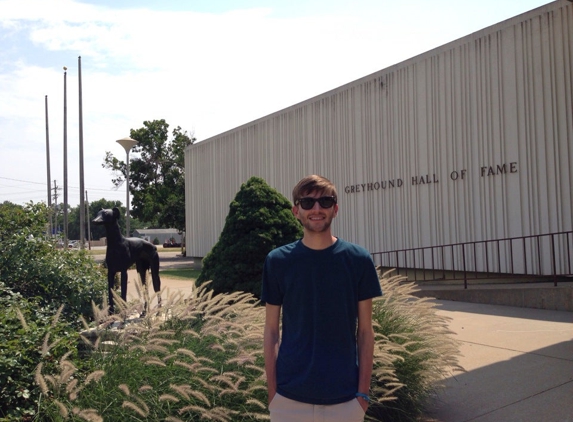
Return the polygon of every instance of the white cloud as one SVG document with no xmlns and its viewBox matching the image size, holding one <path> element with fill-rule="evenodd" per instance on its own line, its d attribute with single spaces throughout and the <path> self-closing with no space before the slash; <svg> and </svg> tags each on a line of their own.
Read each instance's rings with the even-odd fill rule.
<svg viewBox="0 0 573 422">
<path fill-rule="evenodd" d="M 9 48 L 0 50 L 0 145 L 4 151 L 0 159 L 0 176 L 39 182 L 45 181 L 45 141 L 44 96 L 48 95 L 49 102 L 52 178 L 62 183 L 63 151 L 63 66 L 68 66 L 68 156 L 70 185 L 78 186 L 78 97 L 77 56 L 82 55 L 83 108 L 86 188 L 107 189 L 111 187 L 111 175 L 100 167 L 106 150 L 123 159 L 123 149 L 113 141 L 129 134 L 129 129 L 142 127 L 144 120 L 164 119 L 172 126 L 194 131 L 200 140 L 296 103 L 393 64 L 482 27 L 469 27 L 476 15 L 488 13 L 488 5 L 470 5 L 473 14 L 461 14 L 459 2 L 442 0 L 435 2 L 377 2 L 367 9 L 356 3 L 349 10 L 303 16 L 279 17 L 269 8 L 238 10 L 218 14 L 187 11 L 162 11 L 143 9 L 122 10 L 79 3 L 71 0 L 0 0 L 0 38 Z M 103 193 L 91 197 L 123 200 L 121 192 Z M 10 191 L 2 189 L 0 180 L 0 201 L 10 199 Z M 79 202 L 79 193 L 69 201 L 73 204 Z M 34 200 L 46 198 L 40 194 Z"/>
</svg>

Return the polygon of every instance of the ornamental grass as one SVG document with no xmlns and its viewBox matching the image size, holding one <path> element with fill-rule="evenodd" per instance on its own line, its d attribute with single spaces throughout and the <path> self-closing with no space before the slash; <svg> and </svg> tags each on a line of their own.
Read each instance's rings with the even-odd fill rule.
<svg viewBox="0 0 573 422">
<path fill-rule="evenodd" d="M 416 284 L 407 281 L 406 276 L 392 275 L 393 269 L 384 273 L 379 272 L 383 296 L 375 299 L 373 305 L 373 321 L 375 336 L 374 366 L 371 388 L 372 403 L 369 408 L 366 420 L 375 421 L 417 421 L 422 417 L 427 406 L 437 395 L 443 387 L 443 381 L 457 371 L 463 371 L 459 364 L 459 342 L 454 338 L 454 334 L 448 327 L 450 318 L 437 314 L 438 305 L 431 298 L 420 298 L 413 295 L 416 289 Z M 392 370 L 390 376 L 388 372 L 388 360 Z"/>
<path fill-rule="evenodd" d="M 82 334 L 81 358 L 65 355 L 49 370 L 41 364 L 36 369 L 36 381 L 42 392 L 36 420 L 41 421 L 226 421 L 269 420 L 263 354 L 264 309 L 253 295 L 241 292 L 215 295 L 203 286 L 187 297 L 175 292 L 163 292 L 163 307 L 150 310 L 144 318 L 135 317 L 142 311 L 140 302 L 128 304 L 115 297 L 119 314 L 108 317 L 105 304 L 100 308 L 94 305 L 97 327 L 87 327 Z M 413 296 L 414 287 L 402 278 L 385 273 L 380 275 L 384 295 L 374 301 L 373 318 L 376 337 L 373 378 L 371 393 L 373 400 L 367 415 L 367 420 L 417 421 L 423 413 L 424 407 L 440 387 L 440 382 L 455 369 L 459 369 L 457 344 L 447 326 L 448 320 L 436 314 L 436 307 L 431 301 Z M 44 343 L 42 354 L 49 355 L 52 344 L 48 338 Z"/>
</svg>

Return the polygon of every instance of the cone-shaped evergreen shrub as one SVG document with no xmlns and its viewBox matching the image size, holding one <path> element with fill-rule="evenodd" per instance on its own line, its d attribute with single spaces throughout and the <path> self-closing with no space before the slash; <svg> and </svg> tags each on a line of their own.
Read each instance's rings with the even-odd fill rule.
<svg viewBox="0 0 573 422">
<path fill-rule="evenodd" d="M 302 227 L 291 211 L 292 205 L 289 200 L 276 190 L 272 188 L 260 177 L 251 177 L 241 188 L 232 202 L 223 230 L 217 243 L 204 259 L 202 271 L 197 281 L 197 286 L 212 279 L 211 287 L 215 293 L 226 293 L 238 291 L 250 292 L 260 299 L 262 270 L 266 255 L 275 248 L 292 242 L 302 237 Z"/>
</svg>

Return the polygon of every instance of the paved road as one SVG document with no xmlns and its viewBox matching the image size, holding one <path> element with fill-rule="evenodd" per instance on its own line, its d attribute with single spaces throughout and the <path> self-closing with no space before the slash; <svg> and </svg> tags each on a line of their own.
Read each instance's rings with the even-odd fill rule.
<svg viewBox="0 0 573 422">
<path fill-rule="evenodd" d="M 194 263 L 193 258 L 186 257 L 182 257 L 180 249 L 175 249 L 172 251 L 160 251 L 160 269 L 186 268 L 193 267 Z M 172 279 L 162 276 L 162 290 L 165 290 L 164 298 L 171 292 L 179 291 L 186 296 L 192 292 L 194 283 L 188 280 Z M 133 300 L 137 298 L 137 291 L 133 283 L 139 283 L 139 276 L 134 268 L 128 271 L 128 301 Z M 103 262 L 105 258 L 105 254 L 93 255 L 93 259 L 98 262 Z M 148 283 L 150 295 L 152 292 L 150 276 Z M 102 250 L 106 247 L 100 247 Z"/>
<path fill-rule="evenodd" d="M 193 258 L 183 257 L 181 255 L 181 249 L 175 248 L 176 249 L 165 251 L 161 251 L 159 252 L 161 264 L 161 267 L 169 267 L 175 264 L 178 265 L 186 265 L 193 266 Z M 100 254 L 96 254 L 92 255 L 93 259 L 99 262 L 103 262 L 105 258 L 105 253 Z M 94 247 L 93 250 L 105 250 L 105 247 Z"/>
</svg>

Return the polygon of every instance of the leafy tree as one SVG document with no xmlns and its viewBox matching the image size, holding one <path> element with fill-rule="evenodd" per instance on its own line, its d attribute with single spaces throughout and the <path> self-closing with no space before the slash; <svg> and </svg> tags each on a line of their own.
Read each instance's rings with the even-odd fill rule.
<svg viewBox="0 0 573 422">
<path fill-rule="evenodd" d="M 124 205 L 123 207 L 120 201 L 110 201 L 103 198 L 95 201 L 89 202 L 89 215 L 90 221 L 94 219 L 98 212 L 102 209 L 111 209 L 117 207 L 120 211 L 120 215 L 125 215 L 126 211 Z M 98 225 L 90 224 L 91 238 L 95 240 L 99 239 L 106 236 L 105 227 L 102 225 Z M 121 233 L 125 233 L 125 219 L 120 219 L 119 223 L 120 227 Z M 130 221 L 130 227 L 135 226 L 132 218 Z"/>
<path fill-rule="evenodd" d="M 26 207 L 6 201 L 0 204 L 0 242 L 16 233 L 20 233 L 25 229 L 34 236 L 42 236 L 47 228 L 47 222 L 51 211 L 42 204 L 30 204 Z"/>
<path fill-rule="evenodd" d="M 130 137 L 140 142 L 132 150 L 133 155 L 140 154 L 132 158 L 130 152 L 130 191 L 133 196 L 133 208 L 132 215 L 141 220 L 150 223 L 152 227 L 171 227 L 181 230 L 185 230 L 185 219 L 184 162 L 184 152 L 186 147 L 194 142 L 195 138 L 177 126 L 172 132 L 172 138 L 169 139 L 169 125 L 163 120 L 144 121 L 144 127 L 130 131 Z M 112 181 L 116 186 L 120 186 L 125 180 L 126 170 L 126 163 L 113 156 L 110 152 L 106 152 L 103 167 L 112 170 L 116 177 Z"/>
<path fill-rule="evenodd" d="M 240 291 L 249 292 L 260 298 L 262 270 L 265 257 L 272 249 L 292 242 L 302 236 L 302 227 L 291 211 L 292 206 L 289 200 L 266 183 L 262 178 L 252 177 L 242 185 L 234 200 L 230 203 L 230 210 L 219 240 L 203 260 L 203 267 L 197 282 L 197 286 L 212 279 L 211 287 L 215 293 Z"/>
<path fill-rule="evenodd" d="M 61 202 L 57 203 L 59 204 L 54 204 L 52 209 L 53 217 L 53 234 L 58 234 L 63 237 L 64 229 L 64 210 L 67 206 L 68 216 L 68 229 L 70 226 L 70 220 L 69 222 L 70 216 L 71 208 L 69 204 L 65 205 Z M 68 236 L 69 238 L 69 233 Z"/>
<path fill-rule="evenodd" d="M 117 207 L 120 211 L 120 215 L 125 215 L 126 210 L 120 201 L 111 201 L 103 198 L 89 203 L 89 211 L 86 219 L 94 220 L 93 219 L 101 209 L 110 209 Z M 70 209 L 68 217 L 68 235 L 69 239 L 80 239 L 80 223 L 79 206 Z M 90 223 L 91 239 L 96 240 L 106 236 L 105 227 L 101 225 L 95 225 Z M 145 227 L 145 224 L 132 216 L 130 217 L 130 225 L 131 231 Z M 121 232 L 125 234 L 125 218 L 120 218 L 119 223 Z M 87 227 L 85 238 L 87 239 Z"/>
</svg>

